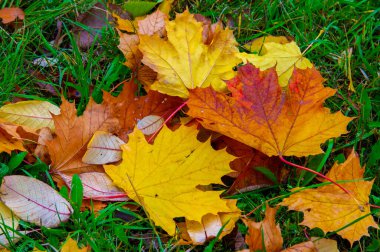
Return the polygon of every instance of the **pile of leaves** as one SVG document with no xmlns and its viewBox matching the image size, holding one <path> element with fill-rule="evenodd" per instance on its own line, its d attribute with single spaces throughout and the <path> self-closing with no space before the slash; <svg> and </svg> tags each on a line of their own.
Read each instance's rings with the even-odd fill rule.
<svg viewBox="0 0 380 252">
<path fill-rule="evenodd" d="M 203 16 L 185 11 L 171 20 L 166 13 L 158 10 L 142 19 L 124 19 L 115 14 L 117 30 L 120 36 L 119 48 L 126 57 L 125 65 L 133 71 L 131 79 L 123 82 L 123 89 L 117 96 L 104 91 L 102 103 L 98 104 L 91 98 L 82 115 L 78 116 L 76 106 L 62 97 L 62 105 L 58 107 L 46 101 L 22 101 L 0 107 L 0 152 L 17 153 L 14 162 L 43 163 L 49 164 L 49 172 L 60 189 L 60 194 L 52 186 L 53 182 L 37 180 L 35 175 L 13 175 L 13 165 L 2 171 L 0 214 L 4 222 L 1 243 L 7 245 L 10 240 L 17 242 L 27 230 L 18 231 L 18 219 L 40 226 L 52 228 L 70 220 L 72 214 L 86 207 L 98 212 L 111 201 L 134 201 L 142 208 L 157 234 L 156 225 L 175 238 L 178 245 L 202 244 L 213 238 L 221 239 L 235 229 L 236 222 L 241 219 L 248 228 L 244 243 L 239 249 L 274 251 L 337 251 L 337 241 L 312 236 L 309 241 L 284 249 L 280 227 L 274 222 L 277 209 L 267 206 L 264 220 L 258 223 L 237 207 L 237 202 L 231 195 L 282 182 L 288 175 L 285 163 L 303 169 L 307 168 L 289 162 L 286 157 L 303 157 L 323 153 L 320 145 L 347 132 L 346 127 L 353 118 L 346 117 L 340 111 L 333 113 L 323 105 L 326 99 L 334 95 L 336 91 L 323 85 L 324 79 L 312 63 L 304 57 L 295 42 L 283 37 L 260 37 L 240 52 L 232 31 L 218 23 L 213 24 Z M 368 233 L 368 227 L 379 227 L 371 215 L 369 197 L 373 182 L 363 180 L 364 169 L 353 149 L 344 163 L 334 165 L 326 175 L 316 173 L 322 177 L 319 184 L 306 188 L 298 187 L 291 190 L 278 205 L 304 213 L 302 225 L 312 228 L 319 228 L 324 232 L 335 232 L 352 244 Z M 222 177 L 234 181 L 229 187 L 223 184 Z"/>
</svg>

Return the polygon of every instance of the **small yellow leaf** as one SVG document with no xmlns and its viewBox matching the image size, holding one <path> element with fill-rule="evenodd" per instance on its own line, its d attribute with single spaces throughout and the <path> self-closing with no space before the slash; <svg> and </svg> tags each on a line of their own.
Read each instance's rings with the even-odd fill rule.
<svg viewBox="0 0 380 252">
<path fill-rule="evenodd" d="M 69 237 L 68 237 L 66 241 L 62 247 L 60 251 L 61 252 L 87 252 L 88 250 L 88 248 L 87 247 L 81 248 L 80 249 L 76 241 Z"/>
<path fill-rule="evenodd" d="M 167 39 L 162 38 L 157 35 L 151 36 L 143 35 L 139 35 L 140 39 L 139 49 L 143 54 L 143 63 L 151 68 L 158 73 L 157 80 L 151 87 L 151 89 L 174 96 L 178 96 L 183 98 L 187 98 L 189 94 L 188 89 L 193 89 L 197 87 L 205 87 L 212 86 L 215 90 L 226 92 L 226 87 L 225 80 L 232 79 L 235 75 L 233 68 L 241 61 L 237 56 L 238 53 L 237 44 L 231 30 L 223 30 L 222 25 L 217 25 L 215 29 L 213 39 L 210 44 L 204 44 L 202 35 L 203 29 L 203 23 L 196 21 L 193 15 L 187 11 L 178 15 L 174 21 L 166 21 Z"/>
<path fill-rule="evenodd" d="M 299 48 L 295 42 L 292 42 L 284 44 L 272 42 L 267 42 L 269 43 L 264 43 L 264 49 L 265 49 L 261 55 L 254 54 L 240 53 L 240 56 L 245 63 L 249 62 L 263 71 L 276 66 L 276 70 L 278 77 L 280 87 L 286 87 L 293 73 L 294 67 L 299 69 L 303 69 L 312 68 L 313 64 L 306 58 L 302 54 Z"/>
<path fill-rule="evenodd" d="M 227 200 L 220 199 L 220 191 L 202 191 L 197 189 L 197 185 L 208 185 L 212 183 L 221 183 L 221 177 L 230 172 L 229 163 L 235 158 L 224 150 L 215 151 L 211 146 L 209 141 L 202 143 L 197 140 L 198 130 L 194 127 L 182 126 L 173 132 L 164 125 L 154 142 L 154 145 L 148 144 L 142 132 L 136 129 L 130 134 L 128 143 L 122 146 L 123 152 L 123 160 L 118 166 L 106 165 L 105 170 L 117 186 L 125 190 L 128 196 L 143 206 L 149 217 L 154 221 L 156 225 L 160 226 L 171 235 L 175 234 L 175 223 L 173 219 L 177 217 L 184 217 L 189 220 L 201 221 L 203 216 L 209 213 L 214 214 L 221 212 L 229 212 L 230 208 L 227 204 Z"/>
<path fill-rule="evenodd" d="M 54 131 L 54 124 L 52 118 L 52 114 L 56 115 L 60 114 L 60 108 L 46 101 L 41 101 L 33 100 L 31 101 L 23 101 L 12 104 L 3 105 L 0 109 L 0 117 L 6 121 L 19 125 L 31 130 L 35 131 L 44 127 L 48 127 Z"/>
</svg>

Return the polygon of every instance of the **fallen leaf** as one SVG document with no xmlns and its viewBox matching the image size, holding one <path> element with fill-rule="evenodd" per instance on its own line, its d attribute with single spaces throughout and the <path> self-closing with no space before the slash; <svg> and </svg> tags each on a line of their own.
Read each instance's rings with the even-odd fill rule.
<svg viewBox="0 0 380 252">
<path fill-rule="evenodd" d="M 87 145 L 96 131 L 104 131 L 112 133 L 117 131 L 119 123 L 114 114 L 112 114 L 110 106 L 106 100 L 101 104 L 96 104 L 91 98 L 82 116 L 77 117 L 77 111 L 74 104 L 67 101 L 63 100 L 61 107 L 61 114 L 53 117 L 56 130 L 56 136 L 53 140 L 46 142 L 52 162 L 51 169 L 55 173 L 77 173 L 93 171 L 103 171 L 101 166 L 87 164 L 82 162 L 82 158 L 87 150 Z"/>
<path fill-rule="evenodd" d="M 161 128 L 164 123 L 164 119 L 160 116 L 152 115 L 148 115 L 150 116 L 147 116 L 138 121 L 137 126 L 138 129 L 145 135 L 150 135 L 156 132 Z"/>
<path fill-rule="evenodd" d="M 264 48 L 260 55 L 254 54 L 240 53 L 240 56 L 245 64 L 248 62 L 259 68 L 263 71 L 273 67 L 275 67 L 278 77 L 278 82 L 281 87 L 286 87 L 295 69 L 305 69 L 312 68 L 313 64 L 306 58 L 302 54 L 297 44 L 293 40 L 293 42 L 283 44 L 274 42 L 264 42 L 263 46 Z"/>
<path fill-rule="evenodd" d="M 15 232 L 18 228 L 19 224 L 19 220 L 17 216 L 15 216 L 12 212 L 4 203 L 0 202 L 0 248 L 3 248 L 4 244 L 6 246 L 10 243 L 9 240 L 10 239 L 15 242 L 15 238 L 16 240 L 18 236 L 19 237 Z M 8 234 L 4 234 L 5 231 Z"/>
<path fill-rule="evenodd" d="M 61 195 L 48 185 L 34 178 L 18 175 L 13 175 L 11 176 L 5 176 L 3 179 L 0 190 L 2 202 L 14 212 L 22 220 L 33 223 L 40 226 L 49 227 L 57 227 L 60 223 L 68 220 L 73 210 L 69 203 Z"/>
<path fill-rule="evenodd" d="M 283 252 L 318 252 L 319 250 L 317 249 L 312 241 L 308 241 L 306 242 L 300 243 L 293 246 L 289 248 L 280 251 Z"/>
<path fill-rule="evenodd" d="M 217 237 L 219 231 L 223 228 L 223 229 L 218 238 L 221 239 L 226 235 L 232 232 L 235 226 L 235 222 L 240 218 L 240 210 L 236 206 L 236 201 L 230 199 L 227 203 L 230 208 L 230 212 L 226 213 L 218 213 L 217 215 L 211 214 L 207 214 L 202 217 L 202 221 L 200 222 L 192 220 L 186 220 L 185 224 L 181 230 L 180 228 L 180 235 L 184 240 L 183 244 L 191 244 L 198 245 L 203 244 L 207 241 L 216 237 Z M 183 231 L 187 233 L 183 236 Z"/>
<path fill-rule="evenodd" d="M 227 152 L 237 157 L 237 158 L 230 163 L 230 168 L 238 172 L 228 175 L 236 178 L 234 182 L 230 187 L 227 192 L 231 194 L 253 190 L 266 186 L 273 185 L 275 182 L 256 169 L 259 167 L 264 167 L 271 171 L 277 180 L 280 181 L 283 174 L 283 170 L 281 166 L 281 161 L 276 157 L 272 157 L 270 158 L 264 154 L 246 145 L 228 137 L 222 136 L 213 141 L 213 145 L 218 149 L 227 148 Z"/>
<path fill-rule="evenodd" d="M 244 222 L 248 228 L 248 233 L 246 236 L 245 240 L 249 247 L 250 251 L 258 251 L 256 250 L 265 251 L 272 251 L 274 252 L 282 250 L 283 240 L 279 224 L 276 225 L 275 216 L 278 208 L 272 208 L 267 206 L 264 220 L 260 222 L 255 222 L 247 219 L 243 219 L 243 223 Z"/>
<path fill-rule="evenodd" d="M 7 24 L 13 22 L 17 19 L 22 20 L 24 20 L 25 16 L 25 14 L 23 10 L 19 8 L 15 7 L 11 8 L 6 8 L 0 9 L 0 18 L 3 24 Z"/>
<path fill-rule="evenodd" d="M 207 185 L 213 183 L 221 183 L 220 177 L 230 171 L 228 164 L 234 158 L 223 150 L 217 151 L 213 150 L 209 142 L 202 143 L 197 140 L 196 136 L 198 131 L 193 127 L 183 126 L 173 132 L 164 126 L 158 135 L 153 146 L 147 143 L 143 134 L 138 129 L 129 135 L 129 142 L 122 146 L 123 152 L 123 159 L 120 165 L 106 165 L 105 170 L 117 186 L 125 190 L 128 196 L 143 206 L 149 217 L 170 235 L 175 235 L 175 223 L 173 218 L 184 217 L 189 220 L 201 221 L 203 216 L 209 213 L 213 214 L 230 211 L 226 200 L 220 199 L 220 192 L 210 191 L 205 192 L 197 189 L 197 185 Z"/>
<path fill-rule="evenodd" d="M 61 252 L 85 252 L 89 251 L 87 247 L 81 248 L 80 249 L 76 241 L 70 237 L 68 237 L 62 247 L 60 251 Z"/>
<path fill-rule="evenodd" d="M 155 12 L 151 14 L 146 16 L 143 20 L 138 20 L 138 33 L 143 35 L 147 35 L 152 36 L 150 35 L 158 34 L 159 36 L 163 36 L 165 31 L 165 22 L 167 19 L 167 15 L 160 11 L 161 10 L 156 10 Z"/>
<path fill-rule="evenodd" d="M 324 100 L 336 93 L 333 89 L 327 88 L 322 85 L 323 79 L 316 69 L 296 70 L 289 85 L 286 89 L 286 95 L 282 90 L 277 81 L 277 77 L 273 68 L 263 72 L 249 64 L 239 68 L 237 77 L 227 83 L 233 94 L 233 98 L 214 91 L 210 88 L 204 89 L 196 89 L 191 91 L 188 103 L 190 109 L 187 114 L 195 118 L 201 119 L 201 124 L 206 128 L 223 134 L 248 145 L 260 151 L 269 156 L 277 155 L 288 156 L 304 156 L 322 153 L 320 145 L 332 137 L 337 137 L 346 132 L 346 126 L 353 119 L 344 116 L 341 112 L 331 113 L 328 108 L 323 107 Z"/>
<path fill-rule="evenodd" d="M 315 237 L 311 237 L 311 240 L 314 244 L 318 252 L 339 252 L 337 242 L 338 241 L 330 239 Z"/>
<path fill-rule="evenodd" d="M 126 59 L 126 61 L 124 64 L 128 67 L 133 71 L 134 71 L 139 68 L 141 62 L 142 56 L 142 54 L 138 48 L 139 40 L 138 36 L 139 35 L 122 33 L 118 31 L 120 37 L 120 41 L 118 46 L 119 50 L 123 53 Z"/>
<path fill-rule="evenodd" d="M 287 37 L 281 36 L 275 36 L 267 35 L 269 36 L 265 36 L 257 38 L 249 42 L 245 43 L 243 47 L 253 53 L 258 53 L 260 56 L 260 53 L 265 53 L 264 51 L 266 50 L 264 46 L 264 43 L 275 42 L 273 43 L 281 44 L 285 44 L 290 42 L 290 41 Z"/>
<path fill-rule="evenodd" d="M 138 0 L 132 0 L 125 2 L 123 5 L 123 9 L 124 9 L 133 15 L 133 17 L 136 17 L 145 15 L 151 11 L 157 4 L 157 2 L 148 1 Z"/>
<path fill-rule="evenodd" d="M 133 20 L 131 17 L 126 17 L 124 18 L 115 13 L 112 13 L 112 15 L 116 20 L 116 28 L 122 31 L 125 31 L 130 33 L 134 33 L 137 31 L 138 27 L 138 20 L 142 18 L 137 18 Z"/>
<path fill-rule="evenodd" d="M 117 188 L 109 177 L 105 173 L 95 172 L 89 172 L 87 173 L 82 173 L 78 175 L 80 177 L 83 187 L 83 196 L 88 199 L 103 201 L 126 201 L 129 199 L 121 189 Z M 61 174 L 62 177 L 69 188 L 71 188 L 72 176 Z"/>
<path fill-rule="evenodd" d="M 11 154 L 12 151 L 15 150 L 25 151 L 20 135 L 17 132 L 17 127 L 19 127 L 14 125 L 10 125 L 7 123 L 1 123 L 0 121 L 0 153 L 3 152 L 7 152 L 5 153 Z"/>
<path fill-rule="evenodd" d="M 82 159 L 82 162 L 89 164 L 104 164 L 116 162 L 121 160 L 121 156 L 122 152 L 120 146 L 125 143 L 124 141 L 110 133 L 102 131 L 96 131 L 87 146 L 87 150 Z"/>
<path fill-rule="evenodd" d="M 364 168 L 361 168 L 358 155 L 353 150 L 351 154 L 343 164 L 335 164 L 331 169 L 326 176 L 335 181 L 343 180 L 350 181 L 341 185 L 352 193 L 347 194 L 335 185 L 329 185 L 321 186 L 315 189 L 308 189 L 296 192 L 282 202 L 280 206 L 288 206 L 289 210 L 303 211 L 304 215 L 304 221 L 299 224 L 313 228 L 319 228 L 325 232 L 332 232 L 337 231 L 337 234 L 348 240 L 352 244 L 363 236 L 369 236 L 368 229 L 370 227 L 379 228 L 371 215 L 369 203 L 369 196 L 374 181 L 363 181 Z M 295 188 L 294 192 L 301 188 Z M 347 225 L 345 229 L 339 230 Z"/>
<path fill-rule="evenodd" d="M 159 6 L 158 8 L 159 10 L 167 15 L 169 15 L 170 11 L 172 7 L 172 5 L 175 0 L 163 0 Z"/>
<path fill-rule="evenodd" d="M 173 112 L 183 103 L 182 99 L 162 94 L 156 91 L 149 91 L 147 95 L 143 96 L 135 97 L 135 93 L 137 89 L 137 85 L 132 81 L 124 84 L 123 90 L 118 97 L 114 97 L 107 93 L 104 94 L 104 101 L 112 105 L 112 113 L 117 116 L 119 123 L 122 132 L 119 132 L 119 137 L 126 141 L 121 135 L 126 132 L 128 133 L 132 132 L 138 121 L 149 115 L 155 115 L 166 118 Z"/>
<path fill-rule="evenodd" d="M 56 115 L 60 114 L 60 108 L 46 101 L 40 101 L 32 100 L 30 101 L 21 101 L 16 103 L 10 104 L 5 105 L 0 108 L 0 118 L 4 120 L 23 127 L 25 128 L 25 130 L 35 131 L 44 127 L 48 127 L 54 131 L 54 124 L 52 118 L 52 114 Z"/>
<path fill-rule="evenodd" d="M 143 54 L 143 58 L 142 62 L 158 73 L 157 80 L 151 87 L 151 89 L 167 94 L 184 98 L 188 98 L 188 89 L 193 89 L 197 87 L 206 87 L 211 86 L 216 90 L 226 92 L 226 86 L 224 80 L 232 78 L 236 73 L 232 70 L 240 61 L 237 56 L 238 50 L 236 46 L 237 44 L 231 30 L 223 30 L 221 26 L 217 27 L 215 32 L 213 42 L 209 45 L 205 45 L 202 40 L 203 24 L 195 20 L 193 15 L 187 11 L 178 15 L 174 21 L 166 21 L 167 39 L 160 38 L 158 35 L 151 36 L 145 35 L 139 35 L 140 41 L 139 49 Z"/>
<path fill-rule="evenodd" d="M 42 160 L 40 161 L 42 161 L 48 164 L 49 163 L 51 162 L 47 146 L 46 145 L 47 142 L 52 140 L 53 138 L 50 128 L 46 127 L 44 128 L 43 128 L 39 131 L 39 135 L 37 145 L 34 151 L 34 154 Z"/>
</svg>

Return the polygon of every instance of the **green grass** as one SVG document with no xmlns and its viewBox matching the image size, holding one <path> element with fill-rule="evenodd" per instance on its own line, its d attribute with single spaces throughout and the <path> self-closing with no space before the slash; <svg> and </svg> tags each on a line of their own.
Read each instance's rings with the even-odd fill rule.
<svg viewBox="0 0 380 252">
<path fill-rule="evenodd" d="M 379 83 L 380 35 L 380 8 L 376 1 L 316 1 L 312 0 L 294 1 L 289 0 L 239 1 L 190 1 L 179 0 L 173 8 L 177 12 L 181 12 L 187 7 L 194 13 L 199 13 L 216 21 L 221 20 L 233 29 L 238 42 L 242 44 L 267 34 L 293 37 L 302 50 L 309 49 L 304 53 L 315 65 L 326 79 L 327 86 L 337 89 L 337 95 L 327 101 L 327 106 L 334 111 L 341 110 L 345 115 L 357 118 L 349 125 L 350 133 L 331 141 L 330 155 L 293 160 L 300 164 L 304 163 L 316 168 L 323 158 L 325 162 L 322 171 L 326 171 L 337 160 L 342 160 L 342 154 L 353 148 L 359 153 L 363 165 L 367 163 L 365 177 L 371 179 L 377 177 L 372 192 L 371 203 L 380 204 L 379 162 L 380 154 L 379 134 L 380 122 L 380 87 Z M 81 112 L 92 95 L 96 101 L 101 101 L 101 90 L 109 91 L 118 83 L 128 78 L 130 72 L 123 64 L 124 58 L 117 48 L 118 36 L 111 24 L 104 28 L 102 38 L 87 51 L 78 48 L 70 31 L 77 23 L 75 14 L 88 10 L 94 0 L 76 1 L 41 0 L 35 1 L 5 0 L 0 2 L 0 7 L 18 6 L 25 10 L 26 18 L 20 29 L 2 25 L 0 29 L 0 103 L 12 102 L 22 99 L 47 99 L 59 105 L 61 95 L 76 101 Z M 154 228 L 141 210 L 134 212 L 122 207 L 127 203 L 113 203 L 97 214 L 87 211 L 74 213 L 71 221 L 53 229 L 39 228 L 25 222 L 21 223 L 22 228 L 33 231 L 22 236 L 21 241 L 9 247 L 15 251 L 30 251 L 35 247 L 57 252 L 68 233 L 82 244 L 88 244 L 95 251 L 154 251 L 165 248 L 171 251 L 184 251 L 191 246 L 174 246 L 175 242 L 162 231 Z M 233 196 L 238 200 L 238 206 L 245 212 L 249 212 L 267 200 L 288 193 L 288 189 L 303 183 L 302 176 L 310 176 L 292 171 L 288 183 Z M 310 236 L 322 236 L 322 232 L 316 229 L 310 230 L 298 225 L 303 218 L 301 213 L 288 212 L 283 207 L 277 216 L 283 233 L 285 247 L 307 240 L 305 232 Z M 47 166 L 40 163 L 29 165 L 23 164 L 9 165 L 13 157 L 3 154 L 1 158 L 3 166 L 1 175 L 10 174 L 31 174 L 47 182 Z M 380 247 L 380 233 L 371 227 L 369 237 L 364 237 L 351 248 L 346 241 L 333 234 L 329 236 L 337 240 L 341 251 L 378 251 Z M 214 245 L 214 251 L 234 251 L 232 235 Z M 56 65 L 44 68 L 31 64 L 38 57 L 49 57 L 59 59 Z M 58 20 L 62 22 L 62 32 L 65 36 L 61 45 L 57 47 L 49 43 L 55 39 Z M 263 217 L 264 205 L 251 215 L 258 220 Z M 356 92 L 348 91 L 350 70 Z M 245 226 L 238 222 L 239 231 L 246 232 Z M 353 50 L 350 61 L 346 56 L 348 50 Z M 205 247 L 199 246 L 192 251 L 203 251 Z M 4 167 L 13 168 L 5 172 Z"/>
</svg>

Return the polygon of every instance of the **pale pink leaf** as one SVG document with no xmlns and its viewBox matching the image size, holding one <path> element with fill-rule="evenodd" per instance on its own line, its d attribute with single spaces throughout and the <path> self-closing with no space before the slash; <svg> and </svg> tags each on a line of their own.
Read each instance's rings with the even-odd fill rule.
<svg viewBox="0 0 380 252">
<path fill-rule="evenodd" d="M 61 196 L 61 195 L 48 185 L 34 178 L 19 175 L 5 176 L 0 189 L 1 199 L 13 212 L 16 215 L 22 220 L 33 223 L 40 226 L 49 227 L 57 227 L 60 223 L 68 220 L 73 210 L 68 201 Z"/>
</svg>

